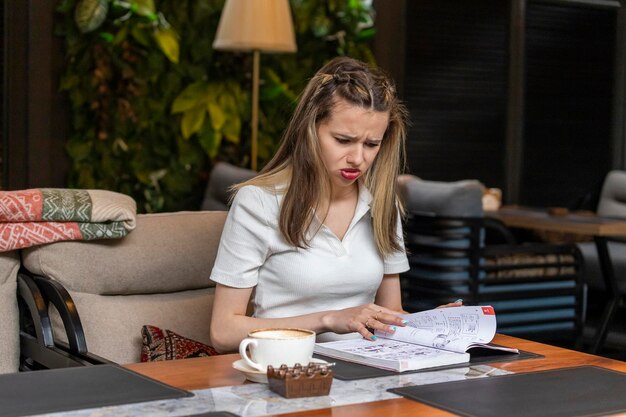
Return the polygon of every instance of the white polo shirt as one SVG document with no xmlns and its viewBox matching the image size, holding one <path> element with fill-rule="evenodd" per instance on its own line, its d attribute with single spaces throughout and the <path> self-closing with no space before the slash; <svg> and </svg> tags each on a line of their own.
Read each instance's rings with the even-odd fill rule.
<svg viewBox="0 0 626 417">
<path fill-rule="evenodd" d="M 353 219 L 343 239 L 339 240 L 335 234 L 324 225 L 314 221 L 311 230 L 318 230 L 311 240 L 308 248 L 297 248 L 285 242 L 281 235 L 278 224 L 282 195 L 256 186 L 246 186 L 238 191 L 227 217 L 211 277 L 213 281 L 230 287 L 243 288 L 255 287 L 253 303 L 255 317 L 270 318 L 289 317 L 322 311 L 343 309 L 373 302 L 384 275 L 404 272 L 409 269 L 408 259 L 404 251 L 382 258 L 378 251 L 373 236 L 369 204 L 372 198 L 368 190 L 359 183 L 359 197 Z M 399 220 L 397 231 L 402 240 L 402 228 Z"/>
</svg>

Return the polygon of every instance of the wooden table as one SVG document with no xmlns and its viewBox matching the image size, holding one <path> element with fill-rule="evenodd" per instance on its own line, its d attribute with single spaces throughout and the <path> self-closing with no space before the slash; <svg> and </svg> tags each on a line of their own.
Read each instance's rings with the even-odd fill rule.
<svg viewBox="0 0 626 417">
<path fill-rule="evenodd" d="M 245 383 L 245 376 L 232 368 L 232 363 L 239 358 L 238 353 L 204 358 L 125 365 L 126 367 L 146 376 L 183 389 L 192 390 L 225 386 L 239 385 Z M 500 344 L 543 355 L 545 358 L 488 364 L 493 367 L 517 373 L 528 372 L 586 365 L 591 365 L 626 372 L 626 362 L 619 361 L 538 343 L 503 335 L 496 335 L 494 343 Z M 420 415 L 436 416 L 449 416 L 454 414 L 403 398 L 349 405 L 337 407 L 284 414 L 280 416 L 316 416 L 351 417 L 355 416 L 372 417 L 404 417 Z"/>
<path fill-rule="evenodd" d="M 621 237 L 626 236 L 626 220 L 596 216 L 590 213 L 579 214 L 574 212 L 556 215 L 549 214 L 547 210 L 505 206 L 496 211 L 487 213 L 488 216 L 498 219 L 509 227 L 543 231 L 559 232 L 593 236 L 598 255 L 599 262 L 608 298 L 600 323 L 597 330 L 591 352 L 596 354 L 605 341 L 609 325 L 619 303 L 619 294 L 613 266 L 608 248 L 608 242 L 613 237 Z"/>
<path fill-rule="evenodd" d="M 596 216 L 591 213 L 580 213 L 572 212 L 561 215 L 550 215 L 546 209 L 535 209 L 523 207 L 510 206 L 505 206 L 496 211 L 490 212 L 486 212 L 487 215 L 498 219 L 510 227 L 544 231 L 549 231 L 578 234 L 583 235 L 607 237 L 616 236 L 626 236 L 626 220 Z"/>
</svg>

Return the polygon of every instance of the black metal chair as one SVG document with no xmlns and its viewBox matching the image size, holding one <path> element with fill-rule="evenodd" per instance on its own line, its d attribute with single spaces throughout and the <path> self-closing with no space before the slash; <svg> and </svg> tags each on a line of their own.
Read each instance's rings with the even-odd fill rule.
<svg viewBox="0 0 626 417">
<path fill-rule="evenodd" d="M 498 332 L 540 341 L 572 341 L 579 343 L 585 312 L 585 290 L 581 276 L 581 255 L 575 245 L 515 244 L 509 234 L 504 237 L 508 244 L 485 245 L 485 238 L 489 231 L 498 230 L 507 234 L 507 228 L 497 220 L 483 217 L 456 217 L 420 214 L 410 214 L 405 226 L 406 244 L 409 255 L 411 270 L 401 276 L 404 309 L 415 311 L 427 309 L 462 298 L 467 305 L 492 305 L 496 311 L 498 322 Z"/>
<path fill-rule="evenodd" d="M 585 264 L 584 280 L 589 287 L 593 299 L 600 295 L 603 311 L 599 321 L 591 352 L 596 354 L 602 347 L 609 332 L 609 328 L 618 309 L 626 297 L 626 237 L 602 237 L 596 236 L 593 242 L 578 243 L 578 246 L 582 253 Z M 603 217 L 616 218 L 622 219 L 626 218 L 626 171 L 620 170 L 615 170 L 608 173 L 603 183 L 596 210 L 596 214 Z M 614 284 L 607 287 L 606 282 Z"/>
</svg>

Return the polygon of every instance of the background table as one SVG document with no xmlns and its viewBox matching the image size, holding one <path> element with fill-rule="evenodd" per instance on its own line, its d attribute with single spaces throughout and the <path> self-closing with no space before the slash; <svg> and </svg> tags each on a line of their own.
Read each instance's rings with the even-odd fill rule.
<svg viewBox="0 0 626 417">
<path fill-rule="evenodd" d="M 509 227 L 541 231 L 569 233 L 592 236 L 595 244 L 608 298 L 594 340 L 591 350 L 592 353 L 597 353 L 604 343 L 610 322 L 617 308 L 620 299 L 613 265 L 608 248 L 608 240 L 612 237 L 621 237 L 626 236 L 626 220 L 601 217 L 589 213 L 581 214 L 573 212 L 560 215 L 550 215 L 547 210 L 519 207 L 509 207 L 505 206 L 495 211 L 486 214 L 501 221 Z"/>
</svg>

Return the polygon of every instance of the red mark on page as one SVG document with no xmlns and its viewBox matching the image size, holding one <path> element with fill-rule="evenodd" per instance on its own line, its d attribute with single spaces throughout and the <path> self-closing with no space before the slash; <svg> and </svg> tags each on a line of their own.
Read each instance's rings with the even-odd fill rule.
<svg viewBox="0 0 626 417">
<path fill-rule="evenodd" d="M 483 306 L 482 309 L 483 314 L 486 315 L 495 315 L 495 311 L 494 311 L 493 307 L 489 306 Z"/>
</svg>

